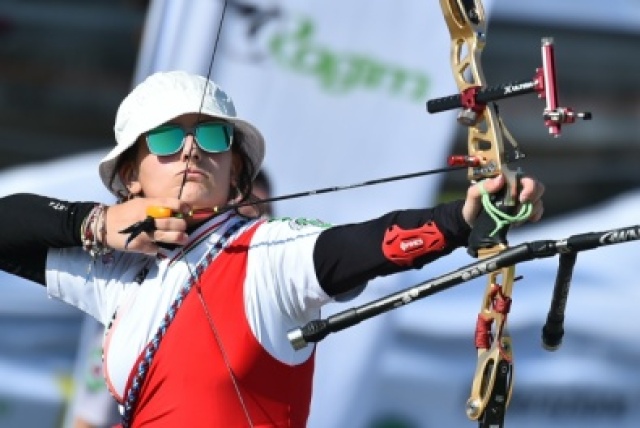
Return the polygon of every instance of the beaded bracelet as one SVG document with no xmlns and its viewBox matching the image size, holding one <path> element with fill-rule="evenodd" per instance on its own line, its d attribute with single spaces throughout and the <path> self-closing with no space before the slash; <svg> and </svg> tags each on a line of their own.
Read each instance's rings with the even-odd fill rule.
<svg viewBox="0 0 640 428">
<path fill-rule="evenodd" d="M 106 216 L 108 207 L 103 204 L 97 204 L 90 212 L 82 223 L 81 230 L 82 245 L 84 250 L 86 251 L 94 258 L 107 255 L 113 252 L 113 249 L 106 245 Z M 101 239 L 97 239 L 99 235 Z"/>
</svg>

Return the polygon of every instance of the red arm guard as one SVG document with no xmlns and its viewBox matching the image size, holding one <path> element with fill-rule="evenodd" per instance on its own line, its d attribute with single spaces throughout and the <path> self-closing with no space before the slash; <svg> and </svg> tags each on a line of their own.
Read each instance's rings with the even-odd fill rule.
<svg viewBox="0 0 640 428">
<path fill-rule="evenodd" d="M 385 233 L 382 246 L 383 253 L 388 260 L 400 266 L 410 266 L 416 258 L 431 252 L 444 250 L 446 243 L 444 236 L 437 227 L 434 222 L 429 222 L 417 229 L 404 230 L 396 225 L 391 226 Z"/>
</svg>

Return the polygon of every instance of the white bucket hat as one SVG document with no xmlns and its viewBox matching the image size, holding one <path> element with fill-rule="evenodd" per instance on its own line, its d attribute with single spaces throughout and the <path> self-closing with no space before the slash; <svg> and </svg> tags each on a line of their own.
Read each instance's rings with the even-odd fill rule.
<svg viewBox="0 0 640 428">
<path fill-rule="evenodd" d="M 99 163 L 99 174 L 106 188 L 117 196 L 128 191 L 117 174 L 110 184 L 119 156 L 132 146 L 141 135 L 181 115 L 191 113 L 200 113 L 210 117 L 223 119 L 233 124 L 236 130 L 243 134 L 243 148 L 252 162 L 256 173 L 260 169 L 265 153 L 265 145 L 263 136 L 253 125 L 236 117 L 236 111 L 232 100 L 216 83 L 201 76 L 191 74 L 181 71 L 155 73 L 136 86 L 122 102 L 118 110 L 114 128 L 116 145 Z"/>
</svg>

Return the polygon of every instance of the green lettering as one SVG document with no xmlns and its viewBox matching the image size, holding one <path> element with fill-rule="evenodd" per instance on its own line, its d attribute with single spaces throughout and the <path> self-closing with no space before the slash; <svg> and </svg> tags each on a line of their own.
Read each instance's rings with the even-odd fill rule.
<svg viewBox="0 0 640 428">
<path fill-rule="evenodd" d="M 301 19 L 294 31 L 278 33 L 273 36 L 269 44 L 270 52 L 277 63 L 297 73 L 315 77 L 323 89 L 334 94 L 344 94 L 359 88 L 370 90 L 381 90 L 397 96 L 407 97 L 412 101 L 422 102 L 426 99 L 429 88 L 429 79 L 425 74 L 385 64 L 363 55 L 351 54 L 344 54 L 340 55 L 316 44 L 313 40 L 315 29 L 310 19 Z"/>
</svg>

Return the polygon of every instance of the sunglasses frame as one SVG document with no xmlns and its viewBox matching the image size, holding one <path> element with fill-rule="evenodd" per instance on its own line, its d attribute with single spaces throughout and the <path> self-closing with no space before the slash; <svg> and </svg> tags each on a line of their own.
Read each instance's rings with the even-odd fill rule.
<svg viewBox="0 0 640 428">
<path fill-rule="evenodd" d="M 150 153 L 160 157 L 171 156 L 181 151 L 184 147 L 187 136 L 191 135 L 193 138 L 196 145 L 203 151 L 210 154 L 223 153 L 231 150 L 233 142 L 234 127 L 231 123 L 223 121 L 207 121 L 205 122 L 200 122 L 195 125 L 190 127 L 186 127 L 176 123 L 167 123 L 159 126 L 149 131 L 145 132 L 144 136 L 145 142 Z M 170 128 L 182 130 L 183 134 L 180 144 L 174 152 L 163 154 L 156 154 L 151 148 L 149 141 L 149 133 L 150 133 L 161 128 Z M 199 127 L 203 125 L 210 125 L 210 124 L 223 126 L 228 134 L 228 144 L 226 150 L 216 151 L 212 151 L 204 148 L 196 136 L 196 132 Z"/>
</svg>

